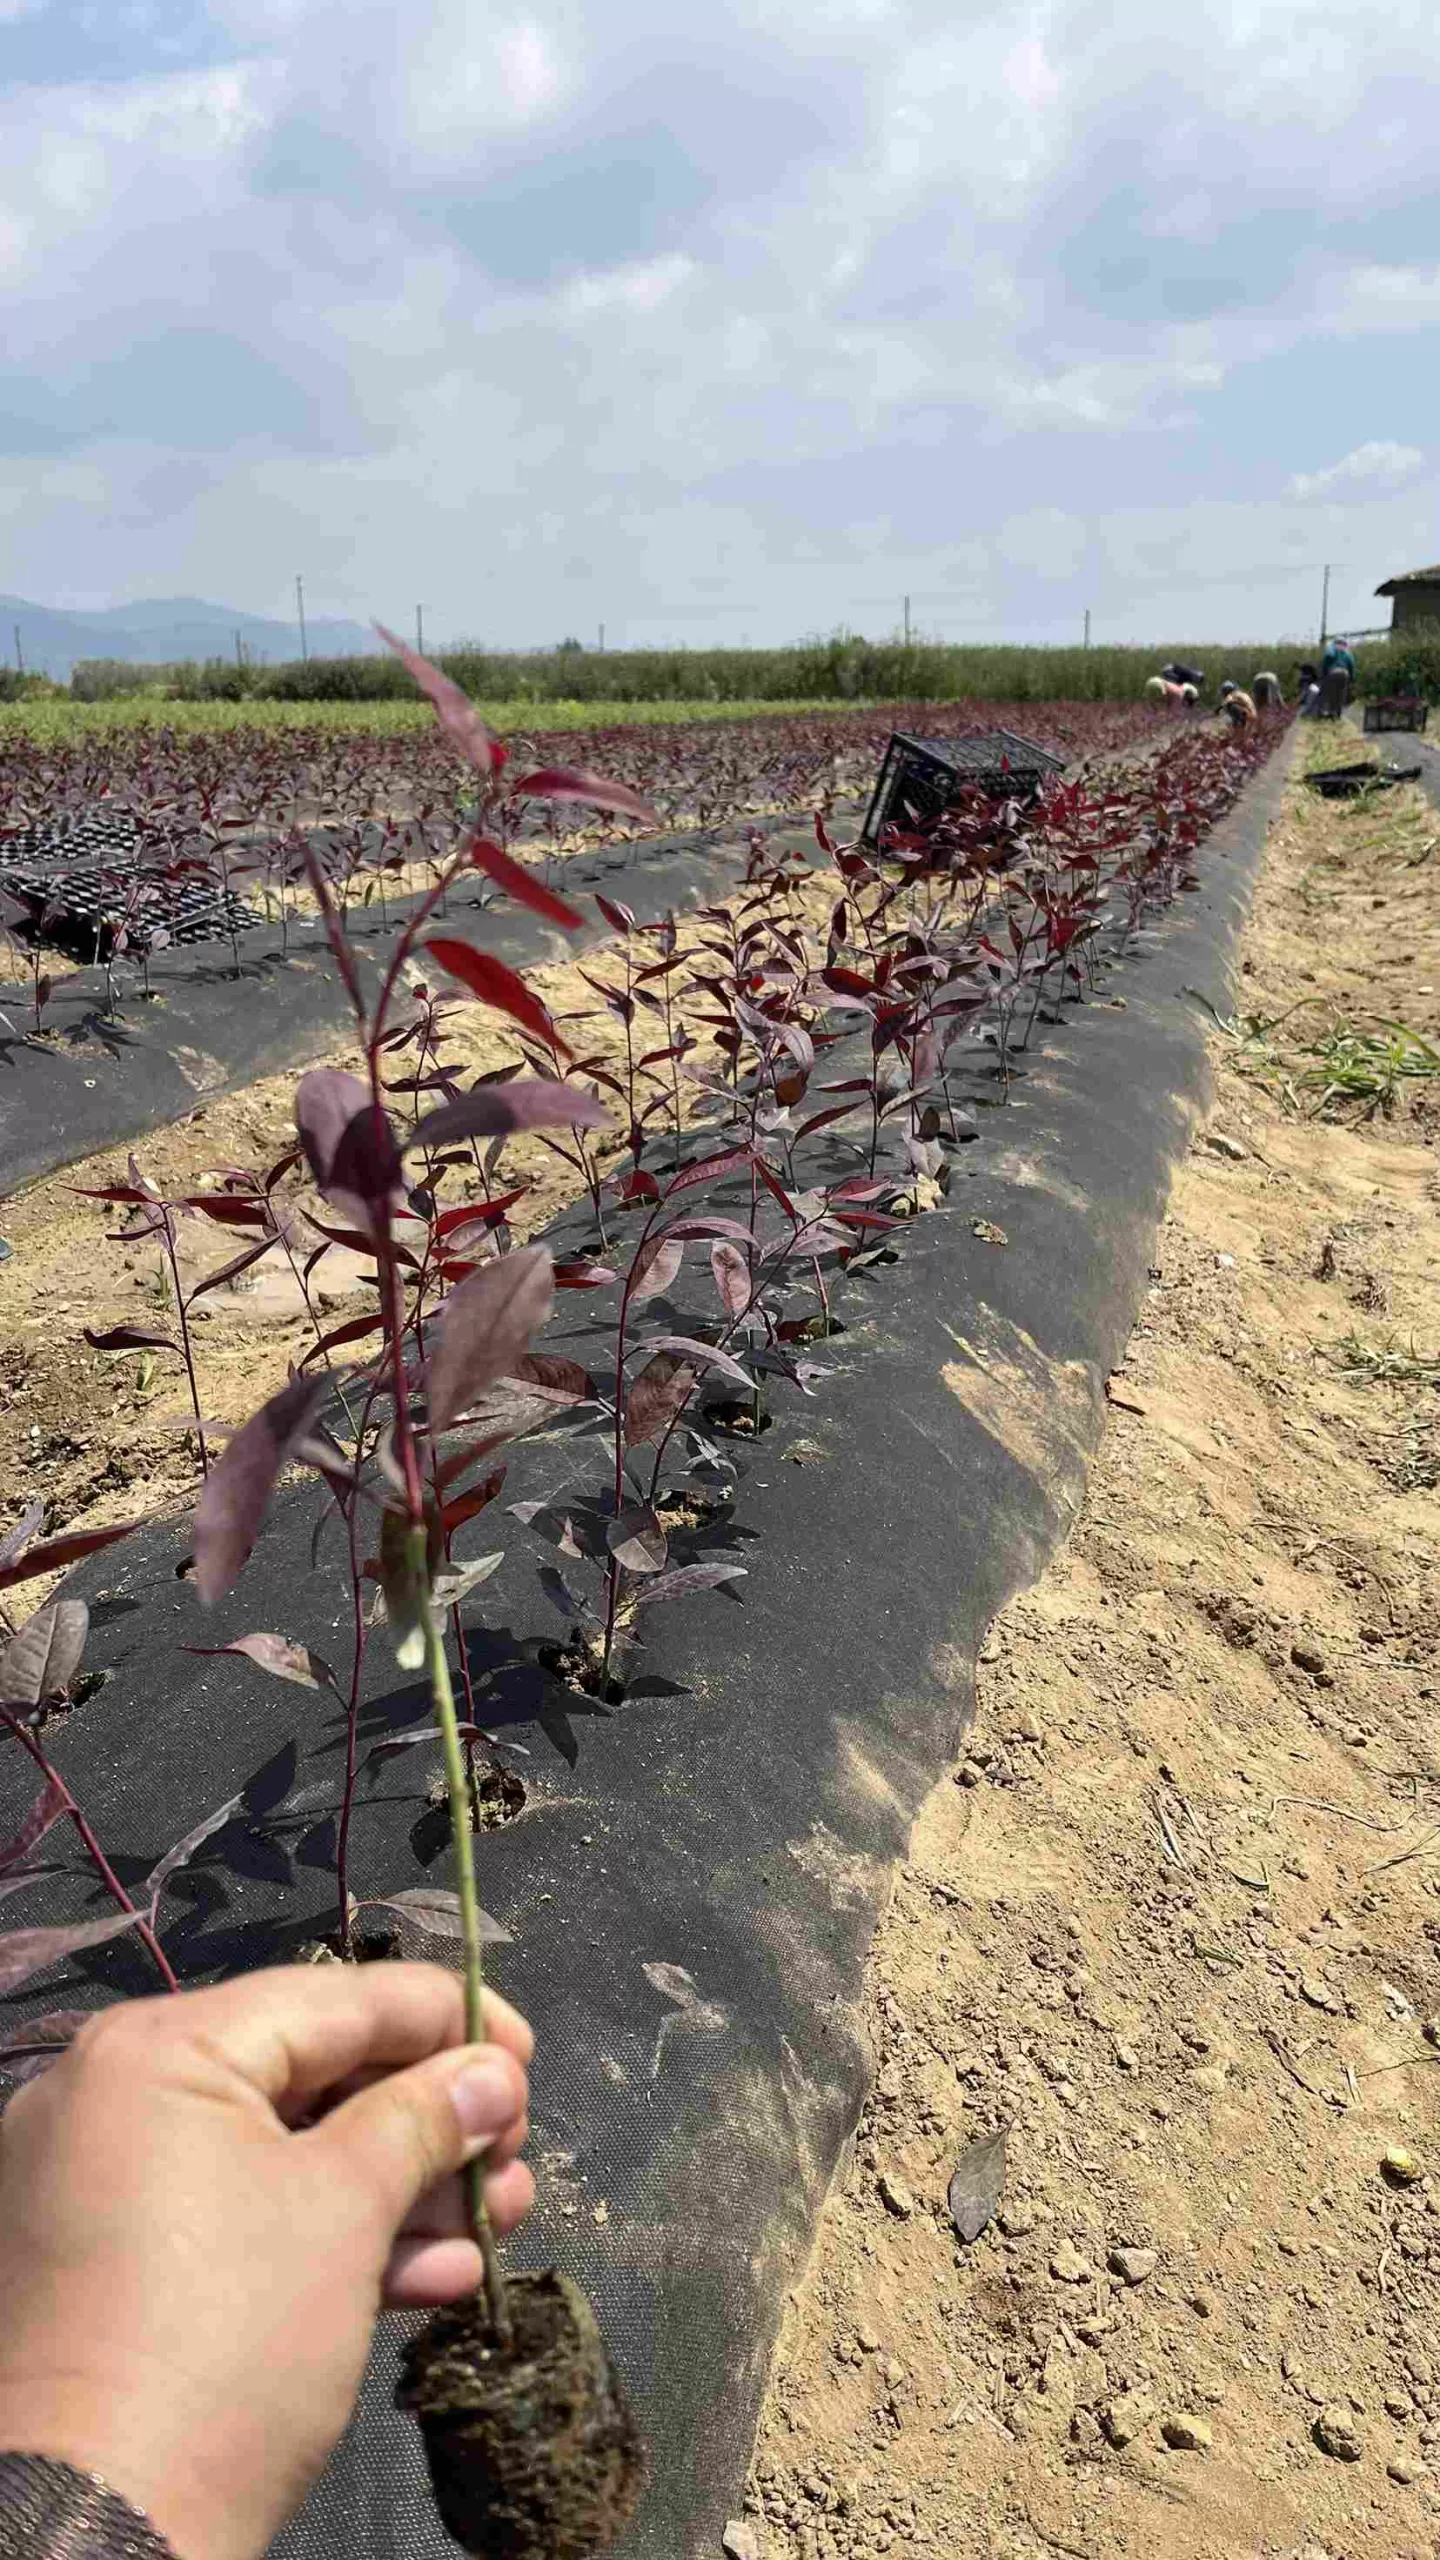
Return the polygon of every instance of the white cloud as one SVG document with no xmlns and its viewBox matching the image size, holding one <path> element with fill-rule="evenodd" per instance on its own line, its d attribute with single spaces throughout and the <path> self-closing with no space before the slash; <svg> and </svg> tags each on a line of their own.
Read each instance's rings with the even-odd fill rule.
<svg viewBox="0 0 1440 2560">
<path fill-rule="evenodd" d="M 1440 320 L 1440 240 L 1432 207 L 1432 139 L 1440 91 L 1430 0 L 1360 0 L 1314 24 L 1285 0 L 1219 0 L 1195 22 L 1127 0 L 886 0 L 734 0 L 703 14 L 629 0 L 207 0 L 231 61 L 165 77 L 138 53 L 133 78 L 31 85 L 0 106 L 0 264 L 8 294 L 0 443 L 9 498 L 7 584 L 32 590 L 198 588 L 268 609 L 302 565 L 338 608 L 423 592 L 437 632 L 476 621 L 472 559 L 492 634 L 536 641 L 583 622 L 587 578 L 610 626 L 763 637 L 865 615 L 883 583 L 945 598 L 957 624 L 1075 618 L 1079 579 L 1099 617 L 1197 610 L 1264 630 L 1285 612 L 1314 540 L 1295 500 L 1344 499 L 1357 586 L 1433 546 L 1412 493 L 1426 411 L 1398 370 Z M 221 332 L 291 388 L 287 425 L 271 435 L 187 440 L 158 375 L 152 418 L 85 398 L 86 375 L 170 329 Z M 1310 452 L 1317 415 L 1346 458 L 1253 502 Z M 1353 340 L 1367 343 L 1363 411 Z"/>
<path fill-rule="evenodd" d="M 1341 499 L 1356 495 L 1367 495 L 1401 486 L 1420 470 L 1425 458 L 1421 449 L 1386 440 L 1374 440 L 1364 443 L 1332 465 L 1312 473 L 1294 475 L 1289 484 L 1289 495 L 1298 500 Z"/>
</svg>

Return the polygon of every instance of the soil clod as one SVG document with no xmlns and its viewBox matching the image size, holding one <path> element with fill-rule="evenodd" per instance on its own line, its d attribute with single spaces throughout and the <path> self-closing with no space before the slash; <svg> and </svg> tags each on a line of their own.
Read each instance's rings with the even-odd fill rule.
<svg viewBox="0 0 1440 2560">
<path fill-rule="evenodd" d="M 636 2425 L 587 2298 L 565 2274 L 550 2270 L 511 2278 L 507 2290 L 516 2335 L 510 2349 L 498 2346 L 479 2296 L 439 2311 L 403 2350 L 396 2402 L 414 2413 L 421 2426 L 436 2503 L 447 2532 L 463 2549 L 483 2560 L 584 2560 L 612 2545 L 634 2511 L 644 2479 L 644 2453 Z"/>
</svg>

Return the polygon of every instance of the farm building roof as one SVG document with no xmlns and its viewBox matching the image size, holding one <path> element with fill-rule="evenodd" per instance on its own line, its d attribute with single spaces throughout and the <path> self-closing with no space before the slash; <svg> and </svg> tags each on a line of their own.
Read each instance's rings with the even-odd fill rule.
<svg viewBox="0 0 1440 2560">
<path fill-rule="evenodd" d="M 1440 563 L 1399 574 L 1378 587 L 1374 592 L 1381 597 L 1391 596 L 1398 588 L 1416 584 L 1440 584 Z"/>
</svg>

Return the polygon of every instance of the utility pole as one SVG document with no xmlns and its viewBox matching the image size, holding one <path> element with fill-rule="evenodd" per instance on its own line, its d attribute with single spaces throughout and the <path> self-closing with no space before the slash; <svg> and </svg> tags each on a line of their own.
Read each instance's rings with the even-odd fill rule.
<svg viewBox="0 0 1440 2560">
<path fill-rule="evenodd" d="M 1091 609 L 1086 608 L 1084 614 L 1084 625 L 1083 648 L 1088 653 L 1091 643 Z"/>
<path fill-rule="evenodd" d="M 233 634 L 237 669 L 244 669 L 243 648 L 240 631 L 236 629 Z"/>
<path fill-rule="evenodd" d="M 908 594 L 903 599 L 904 633 L 905 645 L 908 649 L 911 643 L 911 600 Z"/>
<path fill-rule="evenodd" d="M 606 627 L 603 621 L 598 625 L 598 648 L 600 654 L 604 654 L 606 643 Z"/>
<path fill-rule="evenodd" d="M 302 577 L 297 574 L 296 579 L 297 612 L 300 636 L 302 661 L 308 661 L 308 643 L 305 616 Z"/>
<path fill-rule="evenodd" d="M 20 626 L 17 622 L 14 626 L 14 640 L 17 670 L 20 676 L 24 677 L 25 671 Z"/>
<path fill-rule="evenodd" d="M 417 603 L 415 610 L 416 616 L 416 648 L 418 654 L 424 655 L 423 612 L 423 606 Z"/>
<path fill-rule="evenodd" d="M 1323 649 L 1328 633 L 1328 601 L 1331 573 L 1331 564 L 1325 564 L 1323 570 L 1322 605 L 1319 640 Z"/>
</svg>

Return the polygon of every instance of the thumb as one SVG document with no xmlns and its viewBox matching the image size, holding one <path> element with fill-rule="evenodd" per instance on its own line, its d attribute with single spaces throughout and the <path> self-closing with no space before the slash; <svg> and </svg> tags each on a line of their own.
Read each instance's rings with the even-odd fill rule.
<svg viewBox="0 0 1440 2560">
<path fill-rule="evenodd" d="M 522 2122 L 528 2098 L 526 2074 L 512 2055 L 497 2044 L 455 2048 L 378 2080 L 336 2108 L 307 2138 L 332 2155 L 336 2171 L 372 2201 L 387 2244 L 422 2196 Z"/>
</svg>

